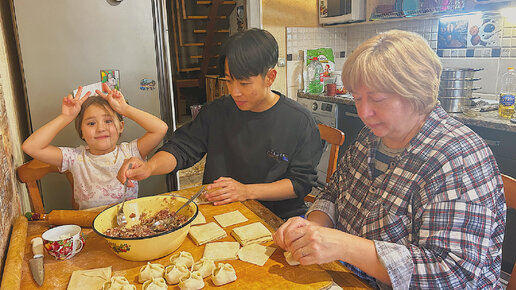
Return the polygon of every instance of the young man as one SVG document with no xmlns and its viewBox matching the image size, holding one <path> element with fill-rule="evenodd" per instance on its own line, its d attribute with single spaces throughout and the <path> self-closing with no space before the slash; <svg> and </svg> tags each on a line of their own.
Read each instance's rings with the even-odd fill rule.
<svg viewBox="0 0 516 290">
<path fill-rule="evenodd" d="M 322 146 L 318 129 L 316 124 L 308 111 L 296 102 L 271 89 L 276 76 L 275 66 L 278 56 L 278 45 L 273 36 L 265 30 L 253 29 L 230 36 L 223 49 L 219 61 L 219 67 L 228 80 L 228 87 L 230 94 L 217 99 L 203 107 L 196 119 L 175 131 L 171 139 L 147 162 L 135 159 L 126 160 L 119 173 L 119 179 L 124 182 L 126 177 L 135 180 L 140 180 L 152 175 L 163 174 L 192 166 L 207 153 L 203 182 L 210 192 L 205 196 L 216 205 L 255 198 L 280 217 L 286 218 L 306 213 L 303 197 L 309 193 L 317 178 L 315 169 L 322 153 Z M 128 162 L 133 163 L 133 169 L 127 170 Z"/>
</svg>

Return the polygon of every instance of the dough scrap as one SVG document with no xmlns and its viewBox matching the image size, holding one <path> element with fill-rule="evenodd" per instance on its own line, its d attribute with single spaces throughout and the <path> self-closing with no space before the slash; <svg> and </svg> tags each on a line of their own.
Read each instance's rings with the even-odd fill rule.
<svg viewBox="0 0 516 290">
<path fill-rule="evenodd" d="M 203 245 L 203 244 L 223 238 L 227 236 L 226 232 L 219 226 L 215 222 L 211 222 L 206 224 L 197 226 L 191 226 L 189 233 L 190 236 L 197 246 Z"/>
<path fill-rule="evenodd" d="M 243 261 L 258 265 L 259 266 L 263 266 L 276 249 L 275 247 L 271 247 L 265 246 L 258 244 L 252 244 L 243 247 L 239 250 L 237 254 L 239 259 Z"/>
<path fill-rule="evenodd" d="M 237 259 L 237 253 L 240 247 L 239 242 L 215 242 L 206 244 L 204 251 L 203 258 L 204 259 L 215 261 L 229 260 L 233 260 Z"/>
<path fill-rule="evenodd" d="M 202 224 L 205 224 L 206 222 L 205 216 L 204 216 L 200 210 L 199 209 L 197 217 L 192 221 L 191 226 Z"/>
<path fill-rule="evenodd" d="M 218 215 L 215 215 L 214 218 L 222 227 L 226 227 L 244 222 L 248 221 L 248 220 L 240 211 L 236 210 L 234 211 Z"/>
<path fill-rule="evenodd" d="M 109 267 L 84 270 L 77 270 L 72 273 L 67 289 L 69 290 L 82 289 L 101 289 L 104 283 L 110 280 L 112 271 L 112 267 L 110 265 Z"/>
<path fill-rule="evenodd" d="M 272 233 L 260 222 L 257 222 L 234 228 L 231 234 L 242 246 L 250 245 L 251 244 L 256 243 L 258 244 L 270 241 L 272 240 Z"/>
</svg>

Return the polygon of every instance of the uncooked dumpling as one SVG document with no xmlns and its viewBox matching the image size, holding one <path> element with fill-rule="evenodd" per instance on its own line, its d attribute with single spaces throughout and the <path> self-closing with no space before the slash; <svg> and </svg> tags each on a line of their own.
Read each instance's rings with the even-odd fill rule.
<svg viewBox="0 0 516 290">
<path fill-rule="evenodd" d="M 164 270 L 164 266 L 160 264 L 152 264 L 149 262 L 144 266 L 140 269 L 139 278 L 139 282 L 142 283 L 148 280 L 150 280 L 154 278 L 158 278 L 163 277 Z"/>
<path fill-rule="evenodd" d="M 286 260 L 288 264 L 293 266 L 301 264 L 300 263 L 300 262 L 296 260 L 293 256 L 291 252 L 284 252 L 284 255 Z"/>
<path fill-rule="evenodd" d="M 181 290 L 195 290 L 202 289 L 205 285 L 205 284 L 201 275 L 202 274 L 197 271 L 192 271 L 189 276 L 181 279 L 180 280 L 179 286 Z"/>
<path fill-rule="evenodd" d="M 234 281 L 237 279 L 235 270 L 234 269 L 231 265 L 232 264 L 224 263 L 219 263 L 218 265 L 213 271 L 211 278 L 214 284 L 217 286 L 223 285 Z"/>
<path fill-rule="evenodd" d="M 121 276 L 112 276 L 110 280 L 105 282 L 102 289 L 105 290 L 136 290 L 136 286 L 129 283 L 129 282 L 125 277 Z"/>
<path fill-rule="evenodd" d="M 154 278 L 150 280 L 148 280 L 143 283 L 142 289 L 145 290 L 166 290 L 169 288 L 168 287 L 164 279 L 162 277 L 160 278 Z"/>
<path fill-rule="evenodd" d="M 201 273 L 202 278 L 205 278 L 211 275 L 215 266 L 215 265 L 214 261 L 206 259 L 202 259 L 200 260 L 194 264 L 193 269 L 195 271 L 199 271 L 197 272 Z"/>
<path fill-rule="evenodd" d="M 170 257 L 170 261 L 172 265 L 184 265 L 188 268 L 189 268 L 194 264 L 194 260 L 192 254 L 188 252 L 184 251 L 180 251 L 182 252 L 175 254 Z"/>
<path fill-rule="evenodd" d="M 168 284 L 177 284 L 179 283 L 181 278 L 186 277 L 188 277 L 189 273 L 190 273 L 188 269 L 185 265 L 172 265 L 165 268 L 165 278 Z"/>
</svg>

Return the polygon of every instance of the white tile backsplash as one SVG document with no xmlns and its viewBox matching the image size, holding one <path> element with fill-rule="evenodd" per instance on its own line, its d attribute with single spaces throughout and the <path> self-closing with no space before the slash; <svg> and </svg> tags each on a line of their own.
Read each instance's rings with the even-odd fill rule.
<svg viewBox="0 0 516 290">
<path fill-rule="evenodd" d="M 341 70 L 346 58 L 340 58 L 340 52 L 345 50 L 345 55 L 349 56 L 358 45 L 367 39 L 379 33 L 394 29 L 399 29 L 416 32 L 423 36 L 440 57 L 444 67 L 469 68 L 484 68 L 484 70 L 477 72 L 475 76 L 482 79 L 474 84 L 482 88 L 476 92 L 483 94 L 498 94 L 499 76 L 505 71 L 507 66 L 516 66 L 516 26 L 504 20 L 500 47 L 481 47 L 454 49 L 437 49 L 438 41 L 439 19 L 409 19 L 405 18 L 398 21 L 391 21 L 380 23 L 371 22 L 362 24 L 339 27 L 287 27 L 287 54 L 292 54 L 292 61 L 287 61 L 287 83 L 289 97 L 294 98 L 292 94 L 297 94 L 297 90 L 302 88 L 302 82 L 299 78 L 302 74 L 303 64 L 300 55 L 303 50 L 324 47 L 332 47 L 335 56 L 336 70 Z"/>
</svg>

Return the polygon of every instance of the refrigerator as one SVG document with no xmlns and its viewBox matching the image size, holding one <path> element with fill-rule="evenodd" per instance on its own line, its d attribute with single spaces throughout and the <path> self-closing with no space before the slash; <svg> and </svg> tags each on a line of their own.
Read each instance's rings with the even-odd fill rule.
<svg viewBox="0 0 516 290">
<path fill-rule="evenodd" d="M 109 0 L 54 0 L 50 1 L 10 0 L 18 46 L 27 106 L 27 113 L 32 132 L 56 117 L 61 111 L 62 98 L 81 85 L 99 83 L 106 72 L 116 72 L 120 89 L 131 105 L 161 118 L 169 125 L 169 134 L 175 130 L 175 123 L 171 67 L 169 53 L 165 0 L 130 0 L 125 1 Z M 63 174 L 50 174 L 43 178 L 40 185 L 46 211 L 71 208 L 71 189 Z M 177 174 L 154 176 L 140 182 L 139 196 L 153 195 L 176 189 L 178 185 Z M 67 146 L 74 147 L 85 143 L 79 138 L 73 122 L 58 134 L 51 144 L 57 146 Z M 130 141 L 143 135 L 145 131 L 133 121 L 125 118 L 125 128 L 119 141 Z"/>
</svg>

